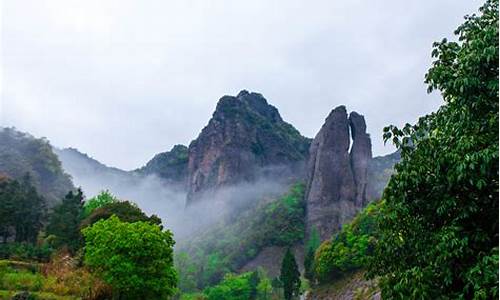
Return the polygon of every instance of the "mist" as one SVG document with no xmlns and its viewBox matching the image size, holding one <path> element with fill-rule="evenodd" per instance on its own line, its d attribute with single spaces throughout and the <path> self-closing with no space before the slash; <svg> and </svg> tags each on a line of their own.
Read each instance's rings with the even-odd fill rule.
<svg viewBox="0 0 500 300">
<path fill-rule="evenodd" d="M 108 167 L 87 156 L 72 149 L 56 150 L 61 160 L 64 170 L 71 175 L 74 184 L 82 189 L 87 199 L 94 197 L 102 191 L 107 190 L 121 200 L 127 200 L 135 203 L 148 215 L 154 214 L 161 218 L 164 227 L 173 231 L 176 241 L 182 241 L 207 229 L 212 225 L 230 221 L 238 217 L 239 213 L 261 201 L 269 201 L 284 193 L 290 184 L 298 178 L 277 175 L 289 173 L 284 166 L 277 166 L 261 168 L 256 171 L 254 180 L 217 188 L 216 190 L 209 190 L 201 194 L 194 203 L 186 206 L 187 193 L 184 185 L 167 181 L 155 175 L 144 176 L 132 171 L 128 172 L 115 168 Z"/>
</svg>

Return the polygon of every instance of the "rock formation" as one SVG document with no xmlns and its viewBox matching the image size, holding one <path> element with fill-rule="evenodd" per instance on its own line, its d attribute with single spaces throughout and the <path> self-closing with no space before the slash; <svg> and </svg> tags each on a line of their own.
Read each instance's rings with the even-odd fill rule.
<svg viewBox="0 0 500 300">
<path fill-rule="evenodd" d="M 225 96 L 220 99 L 213 115 L 207 126 L 201 132 L 197 139 L 191 142 L 188 153 L 188 193 L 187 206 L 197 201 L 207 192 L 213 191 L 222 186 L 232 185 L 244 181 L 253 181 L 259 176 L 273 176 L 273 178 L 300 175 L 299 171 L 290 172 L 291 169 L 300 168 L 301 163 L 306 160 L 310 140 L 304 137 L 291 125 L 283 121 L 277 109 L 267 103 L 266 99 L 261 94 L 242 91 L 236 97 L 230 96 Z"/>
<path fill-rule="evenodd" d="M 322 240 L 327 239 L 358 211 L 367 201 L 367 176 L 368 164 L 371 159 L 371 143 L 370 138 L 366 131 L 364 117 L 354 112 L 348 118 L 345 106 L 339 106 L 330 113 L 321 129 L 313 141 L 310 148 L 308 170 L 308 182 L 306 194 L 307 211 L 306 222 L 308 229 L 317 228 Z M 350 129 L 352 133 L 353 145 L 349 154 L 350 138 Z"/>
<path fill-rule="evenodd" d="M 365 205 L 368 198 L 367 192 L 368 178 L 368 167 L 369 163 L 372 158 L 372 149 L 370 137 L 366 132 L 366 124 L 363 116 L 355 112 L 350 112 L 349 119 L 353 143 L 350 155 L 351 165 L 354 178 L 354 182 L 356 187 L 356 197 L 355 195 L 356 206 L 361 207 Z"/>
</svg>

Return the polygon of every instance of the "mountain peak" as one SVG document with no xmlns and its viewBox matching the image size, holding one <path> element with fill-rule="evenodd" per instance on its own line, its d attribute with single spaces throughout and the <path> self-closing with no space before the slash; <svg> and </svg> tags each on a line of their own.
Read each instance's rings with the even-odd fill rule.
<svg viewBox="0 0 500 300">
<path fill-rule="evenodd" d="M 201 132 L 197 139 L 191 143 L 189 149 L 188 178 L 188 203 L 203 191 L 213 189 L 223 185 L 229 185 L 244 181 L 251 181 L 255 179 L 257 170 L 274 165 L 287 166 L 306 159 L 310 140 L 304 137 L 291 125 L 283 121 L 277 109 L 268 103 L 262 94 L 242 90 L 236 97 L 227 95 L 220 98 L 212 118 Z"/>
</svg>

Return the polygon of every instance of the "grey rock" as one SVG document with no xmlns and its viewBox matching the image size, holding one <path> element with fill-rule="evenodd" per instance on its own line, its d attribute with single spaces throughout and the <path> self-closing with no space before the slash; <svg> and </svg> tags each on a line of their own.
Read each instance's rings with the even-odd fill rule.
<svg viewBox="0 0 500 300">
<path fill-rule="evenodd" d="M 188 156 L 187 205 L 197 202 L 209 193 L 216 191 L 219 187 L 234 185 L 240 182 L 251 182 L 259 176 L 269 176 L 275 178 L 281 178 L 301 176 L 301 169 L 307 157 L 310 140 L 304 137 L 291 125 L 283 121 L 277 109 L 273 106 L 268 104 L 266 99 L 261 94 L 242 91 L 236 97 L 230 96 L 225 96 L 220 99 L 213 115 L 208 124 L 194 141 L 189 145 Z"/>
</svg>

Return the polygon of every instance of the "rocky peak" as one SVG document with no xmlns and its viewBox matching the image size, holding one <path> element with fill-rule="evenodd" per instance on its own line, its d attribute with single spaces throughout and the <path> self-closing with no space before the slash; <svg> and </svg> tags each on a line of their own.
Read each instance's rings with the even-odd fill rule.
<svg viewBox="0 0 500 300">
<path fill-rule="evenodd" d="M 308 231 L 315 227 L 323 240 L 330 237 L 334 231 L 338 230 L 342 224 L 348 220 L 367 202 L 366 193 L 368 163 L 371 158 L 371 145 L 370 138 L 366 131 L 364 117 L 353 111 L 348 117 L 345 106 L 339 106 L 330 113 L 322 127 L 311 144 L 309 155 L 308 174 L 308 184 L 306 194 Z M 353 144 L 349 154 L 350 138 L 350 131 L 352 136 Z"/>
<path fill-rule="evenodd" d="M 197 139 L 190 143 L 188 157 L 188 205 L 199 200 L 204 192 L 217 189 L 222 186 L 235 184 L 239 182 L 255 180 L 263 169 L 280 169 L 275 167 L 290 167 L 305 160 L 310 141 L 301 135 L 294 127 L 283 121 L 277 109 L 271 105 L 267 101 L 261 94 L 248 92 L 244 90 L 236 96 L 224 96 L 219 100 L 214 113 L 208 124 L 201 132 Z M 290 172 L 286 172 L 289 177 Z"/>
<path fill-rule="evenodd" d="M 366 132 L 366 124 L 363 116 L 355 112 L 350 112 L 349 119 L 353 143 L 350 155 L 352 171 L 353 171 L 354 181 L 356 188 L 356 205 L 360 207 L 364 206 L 368 199 L 367 191 L 368 179 L 368 167 L 369 163 L 372 158 L 372 148 L 370 136 Z"/>
</svg>

